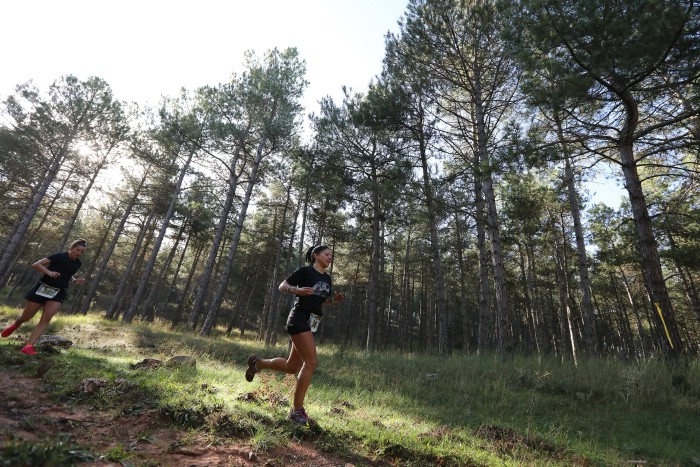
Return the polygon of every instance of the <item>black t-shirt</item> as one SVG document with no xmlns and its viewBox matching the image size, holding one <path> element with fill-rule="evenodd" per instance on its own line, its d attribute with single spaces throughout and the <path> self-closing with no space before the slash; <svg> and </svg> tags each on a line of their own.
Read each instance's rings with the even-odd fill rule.
<svg viewBox="0 0 700 467">
<path fill-rule="evenodd" d="M 54 278 L 44 274 L 40 281 L 49 286 L 60 288 L 67 288 L 70 283 L 72 277 L 82 265 L 79 259 L 71 260 L 67 252 L 53 254 L 47 257 L 51 263 L 47 266 L 47 270 L 59 272 L 61 276 Z"/>
<path fill-rule="evenodd" d="M 312 287 L 314 290 L 314 294 L 309 296 L 302 296 L 296 295 L 293 307 L 289 316 L 299 313 L 303 313 L 306 320 L 311 312 L 323 316 L 322 305 L 330 294 L 331 288 L 331 279 L 329 275 L 325 273 L 320 273 L 312 266 L 306 266 L 298 269 L 291 274 L 286 280 L 288 284 L 298 287 Z"/>
</svg>

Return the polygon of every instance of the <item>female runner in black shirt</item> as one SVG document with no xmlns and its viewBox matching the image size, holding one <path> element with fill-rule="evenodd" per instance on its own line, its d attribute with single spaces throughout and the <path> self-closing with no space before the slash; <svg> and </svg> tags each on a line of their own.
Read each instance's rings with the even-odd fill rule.
<svg viewBox="0 0 700 467">
<path fill-rule="evenodd" d="M 70 283 L 80 285 L 85 282 L 85 278 L 73 276 L 81 266 L 79 257 L 86 251 L 87 241 L 81 238 L 74 241 L 67 252 L 57 253 L 41 259 L 32 264 L 32 268 L 44 274 L 40 280 L 25 296 L 27 302 L 21 315 L 14 323 L 7 327 L 0 333 L 1 337 L 7 337 L 11 334 L 25 322 L 31 320 L 43 306 L 43 311 L 39 322 L 32 332 L 21 352 L 30 355 L 36 355 L 34 344 L 48 327 L 50 321 L 58 312 L 62 303 L 67 295 L 67 288 Z"/>
<path fill-rule="evenodd" d="M 262 359 L 253 354 L 248 358 L 248 368 L 245 375 L 248 381 L 252 381 L 256 372 L 266 369 L 298 375 L 295 389 L 293 406 L 288 418 L 302 425 L 309 425 L 309 418 L 303 406 L 306 393 L 317 364 L 316 346 L 313 335 L 323 314 L 321 306 L 325 303 L 336 303 L 343 300 L 342 294 L 336 292 L 331 299 L 331 278 L 325 271 L 332 262 L 333 254 L 329 247 L 321 245 L 307 249 L 306 258 L 310 265 L 298 269 L 280 284 L 279 290 L 284 293 L 291 293 L 296 295 L 293 307 L 289 314 L 285 328 L 292 341 L 291 353 L 286 359 L 281 357 L 269 359 Z"/>
</svg>

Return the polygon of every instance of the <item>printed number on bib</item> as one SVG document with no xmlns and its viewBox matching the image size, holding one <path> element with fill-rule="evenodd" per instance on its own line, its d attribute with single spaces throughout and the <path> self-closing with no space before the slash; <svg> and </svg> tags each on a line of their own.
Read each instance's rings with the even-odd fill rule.
<svg viewBox="0 0 700 467">
<path fill-rule="evenodd" d="M 59 288 L 49 286 L 42 283 L 39 287 L 35 293 L 40 296 L 48 298 L 53 298 L 59 293 L 61 289 Z"/>
<path fill-rule="evenodd" d="M 312 332 L 316 332 L 317 330 L 321 320 L 321 316 L 317 315 L 318 314 L 311 313 L 308 322 Z"/>
</svg>

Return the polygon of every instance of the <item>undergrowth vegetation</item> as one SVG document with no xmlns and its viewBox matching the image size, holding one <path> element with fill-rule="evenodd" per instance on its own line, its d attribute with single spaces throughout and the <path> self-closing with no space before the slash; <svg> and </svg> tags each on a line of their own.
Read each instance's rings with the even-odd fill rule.
<svg viewBox="0 0 700 467">
<path fill-rule="evenodd" d="M 301 428 L 286 420 L 294 384 L 293 377 L 262 371 L 251 384 L 243 378 L 247 356 L 254 351 L 264 357 L 287 355 L 287 344 L 265 348 L 254 339 L 220 334 L 206 338 L 156 322 L 127 324 L 103 320 L 99 315 L 77 316 L 60 315 L 52 321 L 48 334 L 57 334 L 72 340 L 75 345 L 59 354 L 27 358 L 17 352 L 18 342 L 11 339 L 0 340 L 0 363 L 5 371 L 33 375 L 42 361 L 50 360 L 52 368 L 43 375 L 43 386 L 58 401 L 83 405 L 125 416 L 151 410 L 180 427 L 204 432 L 223 439 L 239 439 L 261 452 L 303 439 L 311 441 L 317 448 L 347 459 L 357 465 L 622 465 L 634 460 L 652 465 L 692 465 L 700 461 L 700 366 L 697 361 L 674 365 L 655 359 L 626 363 L 615 360 L 581 360 L 577 366 L 551 358 L 516 356 L 509 358 L 456 354 L 447 357 L 390 352 L 373 353 L 327 345 L 319 345 L 319 365 L 307 398 L 307 410 L 319 427 Z M 37 443 L 8 442 L 1 446 L 0 455 L 39 459 L 52 458 L 127 458 L 129 453 L 118 448 L 107 453 L 92 453 L 59 437 Z M 153 358 L 165 363 L 173 356 L 191 356 L 197 365 L 139 367 L 138 363 Z M 16 315 L 16 309 L 0 308 L 0 326 Z M 90 377 L 100 383 L 94 391 L 81 390 L 80 383 Z"/>
</svg>

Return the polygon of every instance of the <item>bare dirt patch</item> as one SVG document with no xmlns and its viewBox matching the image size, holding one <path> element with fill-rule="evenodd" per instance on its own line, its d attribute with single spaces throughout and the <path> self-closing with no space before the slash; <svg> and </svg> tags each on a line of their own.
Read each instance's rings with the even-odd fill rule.
<svg viewBox="0 0 700 467">
<path fill-rule="evenodd" d="M 128 453 L 127 463 L 138 465 L 189 466 L 262 466 L 320 467 L 353 466 L 342 459 L 317 450 L 308 441 L 297 443 L 290 441 L 288 446 L 264 452 L 255 452 L 254 448 L 243 440 L 228 440 L 216 439 L 205 434 L 179 429 L 155 411 L 143 411 L 138 414 L 116 416 L 108 411 L 97 411 L 82 405 L 74 405 L 53 401 L 42 390 L 41 372 L 52 371 L 39 365 L 36 376 L 24 376 L 14 371 L 4 371 L 0 377 L 0 448 L 12 440 L 16 442 L 24 440 L 34 442 L 66 437 L 73 443 L 98 456 L 116 449 L 122 449 Z M 123 464 L 106 460 L 79 463 L 82 466 L 117 466 Z"/>
</svg>

